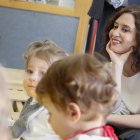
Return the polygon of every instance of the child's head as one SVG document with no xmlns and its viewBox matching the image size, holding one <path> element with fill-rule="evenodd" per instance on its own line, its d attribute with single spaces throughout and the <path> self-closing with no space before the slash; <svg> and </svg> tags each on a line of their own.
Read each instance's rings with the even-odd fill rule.
<svg viewBox="0 0 140 140">
<path fill-rule="evenodd" d="M 35 89 L 38 83 L 47 70 L 50 65 L 54 62 L 58 60 L 63 58 L 63 57 L 67 56 L 67 54 L 64 49 L 61 48 L 56 44 L 52 41 L 48 40 L 46 41 L 37 41 L 32 43 L 28 45 L 27 49 L 24 54 L 25 64 L 25 71 L 26 71 L 25 75 L 24 82 L 23 82 L 25 90 L 26 90 L 28 95 L 32 97 L 35 97 L 36 95 L 35 93 Z"/>
<path fill-rule="evenodd" d="M 109 70 L 103 64 L 93 57 L 86 54 L 84 55 L 73 55 L 66 58 L 55 63 L 49 68 L 47 72 L 41 80 L 38 85 L 36 89 L 38 100 L 49 110 L 50 114 L 50 122 L 57 134 L 58 134 L 63 138 L 79 130 L 88 128 L 89 126 L 94 128 L 94 125 L 90 123 L 100 120 L 100 123 L 95 125 L 103 125 L 109 113 L 111 113 L 115 103 L 117 95 L 115 89 L 116 85 L 111 75 Z"/>
</svg>

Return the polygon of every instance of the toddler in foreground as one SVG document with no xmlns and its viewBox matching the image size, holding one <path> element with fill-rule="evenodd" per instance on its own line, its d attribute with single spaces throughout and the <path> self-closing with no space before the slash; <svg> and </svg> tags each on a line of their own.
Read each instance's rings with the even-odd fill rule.
<svg viewBox="0 0 140 140">
<path fill-rule="evenodd" d="M 58 135 L 64 140 L 118 140 L 117 136 L 115 135 L 112 127 L 106 125 L 106 121 L 107 117 L 112 111 L 114 106 L 117 99 L 118 94 L 116 88 L 116 84 L 113 79 L 107 67 L 104 67 L 104 64 L 103 64 L 93 57 L 86 54 L 84 55 L 72 55 L 51 65 L 47 72 L 41 80 L 37 86 L 36 90 L 37 96 L 38 101 L 44 105 L 48 110 L 50 115 L 49 120 L 53 128 Z"/>
</svg>

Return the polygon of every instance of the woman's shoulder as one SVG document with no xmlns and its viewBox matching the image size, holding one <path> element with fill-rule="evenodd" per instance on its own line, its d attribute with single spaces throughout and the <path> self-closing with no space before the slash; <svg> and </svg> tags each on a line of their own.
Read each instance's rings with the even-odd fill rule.
<svg viewBox="0 0 140 140">
<path fill-rule="evenodd" d="M 133 75 L 128 77 L 129 76 L 125 76 L 125 74 L 122 74 L 122 77 L 125 81 L 125 79 L 128 80 L 139 80 L 140 82 L 140 72 L 137 72 L 137 73 Z"/>
</svg>

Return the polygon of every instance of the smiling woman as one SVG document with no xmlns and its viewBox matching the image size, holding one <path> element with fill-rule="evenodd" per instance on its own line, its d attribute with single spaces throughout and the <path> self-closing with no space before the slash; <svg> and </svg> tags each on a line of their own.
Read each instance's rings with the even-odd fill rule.
<svg viewBox="0 0 140 140">
<path fill-rule="evenodd" d="M 113 113 L 117 115 L 110 115 L 108 119 L 108 122 L 116 126 L 118 126 L 126 128 L 125 131 L 119 131 L 122 129 L 118 129 L 118 135 L 120 135 L 120 139 L 125 140 L 123 139 L 130 140 L 139 140 L 140 136 L 140 134 L 139 130 L 134 131 L 133 129 L 139 128 L 140 130 L 140 124 L 137 122 L 140 122 L 140 104 L 139 100 L 140 96 L 140 90 L 139 86 L 140 80 L 140 6 L 128 6 L 124 8 L 123 8 L 114 15 L 109 21 L 106 26 L 105 31 L 105 37 L 104 52 L 108 53 L 109 56 L 112 62 L 112 68 L 117 78 L 121 75 L 121 90 L 119 104 L 117 108 Z M 126 134 L 124 132 L 127 130 Z"/>
<path fill-rule="evenodd" d="M 126 14 L 123 14 L 115 21 L 114 26 L 110 31 L 109 33 L 110 41 L 110 49 L 116 53 L 118 54 L 122 54 L 128 52 L 131 48 L 136 46 L 136 39 L 135 41 L 136 32 L 135 21 L 134 16 L 128 13 L 124 13 Z M 125 23 L 127 22 L 125 21 L 131 21 L 129 22 Z"/>
</svg>

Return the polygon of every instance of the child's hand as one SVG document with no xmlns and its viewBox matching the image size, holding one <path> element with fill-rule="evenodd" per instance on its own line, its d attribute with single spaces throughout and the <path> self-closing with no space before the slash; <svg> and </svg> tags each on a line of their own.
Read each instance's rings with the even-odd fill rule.
<svg viewBox="0 0 140 140">
<path fill-rule="evenodd" d="M 131 49 L 129 51 L 123 54 L 118 54 L 114 52 L 110 49 L 110 41 L 109 41 L 106 47 L 106 50 L 108 53 L 112 62 L 116 64 L 122 65 L 123 66 L 131 52 L 132 52 L 132 46 Z"/>
</svg>

